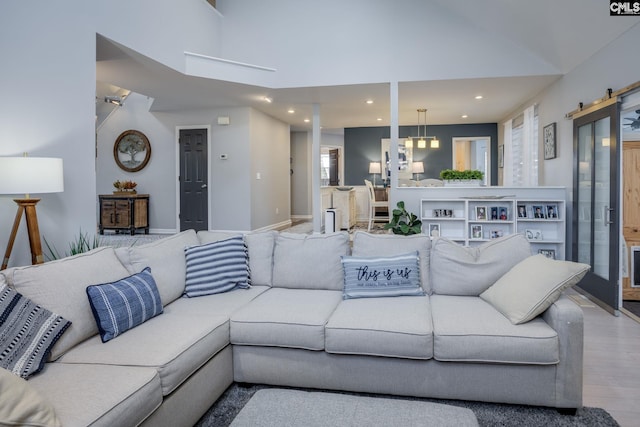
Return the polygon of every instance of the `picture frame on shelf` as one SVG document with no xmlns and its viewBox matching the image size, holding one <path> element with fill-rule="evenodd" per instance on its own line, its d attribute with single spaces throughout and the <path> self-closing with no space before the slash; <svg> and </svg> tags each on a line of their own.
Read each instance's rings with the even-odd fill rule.
<svg viewBox="0 0 640 427">
<path fill-rule="evenodd" d="M 499 210 L 499 212 L 498 219 L 504 221 L 508 220 L 509 217 L 508 212 L 508 208 L 504 207 L 500 207 Z"/>
<path fill-rule="evenodd" d="M 494 206 L 490 208 L 490 219 L 493 220 L 498 220 L 498 207 L 496 206 Z"/>
<path fill-rule="evenodd" d="M 536 219 L 546 219 L 546 213 L 545 209 L 543 205 L 533 205 L 532 208 L 533 218 Z"/>
<path fill-rule="evenodd" d="M 477 240 L 481 239 L 483 238 L 483 234 L 482 225 L 479 225 L 475 224 L 471 226 L 471 238 Z"/>
<path fill-rule="evenodd" d="M 558 207 L 557 204 L 548 204 L 546 207 L 546 215 L 548 219 L 558 219 L 559 217 Z"/>
<path fill-rule="evenodd" d="M 433 217 L 436 218 L 453 218 L 454 214 L 453 213 L 453 209 L 433 209 Z"/>
<path fill-rule="evenodd" d="M 539 248 L 538 253 L 543 255 L 551 259 L 556 259 L 555 256 L 555 250 L 553 249 L 540 249 Z"/>
<path fill-rule="evenodd" d="M 490 233 L 490 238 L 492 239 L 496 239 L 502 237 L 503 237 L 504 234 L 502 230 L 492 230 Z"/>
<path fill-rule="evenodd" d="M 525 231 L 525 235 L 528 240 L 538 241 L 543 240 L 542 230 L 538 229 L 526 229 Z"/>
<path fill-rule="evenodd" d="M 429 225 L 428 223 L 429 235 L 431 238 L 440 237 L 440 224 L 436 223 L 430 223 Z"/>
<path fill-rule="evenodd" d="M 476 216 L 476 220 L 486 220 L 487 218 L 487 207 L 485 206 L 476 206 L 475 209 Z"/>
<path fill-rule="evenodd" d="M 521 205 L 517 205 L 517 214 L 518 218 L 527 218 L 527 212 L 526 205 L 520 204 Z"/>
</svg>

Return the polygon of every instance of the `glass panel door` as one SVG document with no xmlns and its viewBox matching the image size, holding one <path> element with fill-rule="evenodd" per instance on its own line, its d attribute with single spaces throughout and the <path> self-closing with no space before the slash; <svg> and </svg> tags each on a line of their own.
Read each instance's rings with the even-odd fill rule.
<svg viewBox="0 0 640 427">
<path fill-rule="evenodd" d="M 576 158 L 574 188 L 576 192 L 574 199 L 574 237 L 573 260 L 591 265 L 592 269 L 578 285 L 614 311 L 619 309 L 619 229 L 617 212 L 619 212 L 619 186 L 618 171 L 619 153 L 617 141 L 618 103 L 611 103 L 610 105 L 574 120 L 574 143 Z"/>
</svg>

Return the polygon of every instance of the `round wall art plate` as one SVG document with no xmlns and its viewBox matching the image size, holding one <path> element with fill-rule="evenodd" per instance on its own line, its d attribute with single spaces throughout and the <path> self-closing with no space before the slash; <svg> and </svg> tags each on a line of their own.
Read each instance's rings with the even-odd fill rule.
<svg viewBox="0 0 640 427">
<path fill-rule="evenodd" d="M 144 168 L 150 160 L 151 152 L 151 147 L 148 138 L 142 132 L 135 130 L 128 130 L 121 133 L 116 140 L 114 146 L 114 158 L 118 166 L 122 169 L 129 172 L 135 172 Z"/>
</svg>

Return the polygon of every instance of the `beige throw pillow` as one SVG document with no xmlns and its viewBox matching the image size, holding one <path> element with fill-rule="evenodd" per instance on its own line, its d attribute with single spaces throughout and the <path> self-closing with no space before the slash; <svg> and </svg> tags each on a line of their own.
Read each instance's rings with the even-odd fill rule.
<svg viewBox="0 0 640 427">
<path fill-rule="evenodd" d="M 13 374 L 7 370 L 0 368 L 0 425 L 5 426 L 48 426 L 57 427 L 62 425 L 54 411 L 53 407 L 46 401 L 41 396 L 27 381 Z"/>
<path fill-rule="evenodd" d="M 558 299 L 564 290 L 578 283 L 590 268 L 587 264 L 550 259 L 542 255 L 534 255 L 517 264 L 479 296 L 499 311 L 514 324 L 519 324 L 527 322 L 533 319 L 543 312 Z"/>
<path fill-rule="evenodd" d="M 476 296 L 485 291 L 503 275 L 519 262 L 531 256 L 531 245 L 523 234 L 513 234 L 504 237 L 495 239 L 476 247 L 466 247 L 442 237 L 438 238 L 433 242 L 430 257 L 430 263 L 431 285 L 435 294 L 443 295 Z"/>
</svg>

